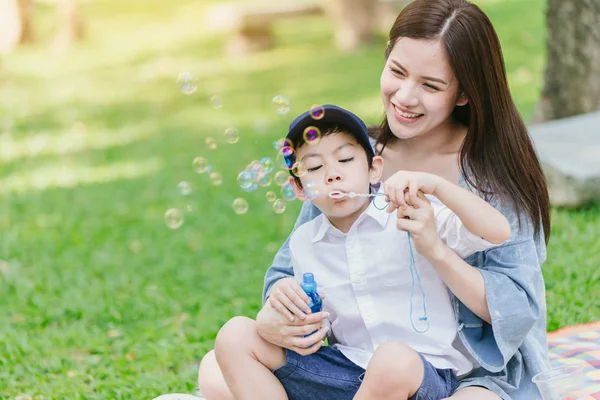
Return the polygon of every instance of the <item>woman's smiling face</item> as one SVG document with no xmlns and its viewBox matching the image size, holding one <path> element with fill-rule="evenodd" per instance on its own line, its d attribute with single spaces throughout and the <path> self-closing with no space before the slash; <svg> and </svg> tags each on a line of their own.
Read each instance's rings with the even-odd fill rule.
<svg viewBox="0 0 600 400">
<path fill-rule="evenodd" d="M 400 38 L 393 46 L 381 76 L 380 86 L 388 122 L 391 130 L 396 137 L 403 139 L 411 138 L 431 131 L 447 121 L 456 105 L 463 105 L 467 103 L 467 99 L 463 97 L 458 98 L 458 83 L 448 62 L 446 54 L 439 41 L 422 39 Z"/>
</svg>

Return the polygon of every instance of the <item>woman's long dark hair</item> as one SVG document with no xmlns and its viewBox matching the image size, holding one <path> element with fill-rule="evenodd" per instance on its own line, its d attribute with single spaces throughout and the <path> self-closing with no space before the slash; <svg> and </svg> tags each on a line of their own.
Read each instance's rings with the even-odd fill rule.
<svg viewBox="0 0 600 400">
<path fill-rule="evenodd" d="M 459 93 L 463 93 L 469 100 L 468 105 L 455 107 L 452 115 L 458 121 L 469 128 L 460 153 L 460 168 L 468 184 L 483 193 L 501 195 L 511 201 L 518 215 L 521 209 L 531 220 L 537 233 L 542 227 L 547 244 L 550 234 L 550 213 L 549 196 L 545 176 L 524 123 L 510 95 L 500 43 L 491 22 L 480 8 L 466 0 L 415 0 L 404 8 L 397 18 L 390 31 L 389 42 L 385 55 L 386 61 L 397 39 L 404 37 L 416 39 L 440 40 L 446 52 L 449 63 L 459 83 Z M 395 138 L 385 117 L 382 125 L 373 132 L 382 151 L 388 141 Z"/>
</svg>

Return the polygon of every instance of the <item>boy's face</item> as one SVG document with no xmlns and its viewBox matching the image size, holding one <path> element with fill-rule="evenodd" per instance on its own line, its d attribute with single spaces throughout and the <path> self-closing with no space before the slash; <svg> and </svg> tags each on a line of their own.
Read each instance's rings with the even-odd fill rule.
<svg viewBox="0 0 600 400">
<path fill-rule="evenodd" d="M 368 197 L 333 199 L 328 196 L 330 192 L 334 191 L 362 193 L 369 193 L 369 185 L 379 182 L 382 172 L 383 160 L 379 156 L 374 157 L 371 169 L 369 169 L 366 152 L 352 135 L 342 132 L 324 136 L 317 144 L 303 144 L 296 152 L 296 160 L 303 163 L 307 171 L 300 179 L 304 189 L 310 181 L 313 188 L 317 189 L 319 195 L 311 201 L 326 216 L 333 222 L 335 218 L 357 217 L 366 207 L 369 201 Z M 290 177 L 290 182 L 300 200 L 308 199 L 303 189 L 299 188 L 294 179 Z"/>
</svg>

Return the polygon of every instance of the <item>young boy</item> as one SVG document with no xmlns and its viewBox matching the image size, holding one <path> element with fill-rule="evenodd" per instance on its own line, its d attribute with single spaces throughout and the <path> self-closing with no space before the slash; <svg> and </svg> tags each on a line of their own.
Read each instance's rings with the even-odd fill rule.
<svg viewBox="0 0 600 400">
<path fill-rule="evenodd" d="M 293 169 L 307 172 L 290 178 L 298 199 L 307 200 L 306 188 L 310 187 L 310 199 L 323 214 L 296 229 L 291 238 L 290 247 L 295 276 L 299 281 L 304 273 L 311 272 L 325 294 L 324 310 L 328 312 L 330 325 L 329 345 L 306 357 L 268 343 L 256 333 L 254 321 L 239 316 L 229 321 L 221 330 L 216 340 L 215 353 L 227 384 L 236 399 L 351 399 L 357 394 L 372 357 L 389 343 L 406 345 L 406 364 L 412 366 L 397 375 L 397 381 L 406 388 L 406 399 L 439 399 L 450 396 L 458 384 L 457 377 L 471 371 L 473 365 L 466 352 L 455 347 L 458 329 L 451 303 L 450 293 L 426 257 L 438 238 L 463 258 L 475 252 L 487 249 L 508 239 L 510 232 L 506 219 L 486 202 L 470 192 L 430 174 L 405 172 L 395 176 L 394 182 L 410 182 L 411 193 L 421 189 L 431 195 L 427 198 L 421 194 L 417 197 L 404 194 L 403 185 L 389 186 L 385 194 L 381 182 L 383 159 L 374 154 L 364 123 L 354 114 L 335 106 L 326 105 L 323 119 L 316 120 L 307 112 L 295 118 L 286 137 L 295 151 L 288 151 L 287 163 L 290 167 L 298 162 L 305 167 Z M 406 216 L 423 228 L 414 233 L 416 253 L 412 248 L 407 232 L 398 229 Z M 307 144 L 304 133 L 311 126 L 321 129 L 321 139 Z M 407 200 L 413 206 L 388 212 L 382 210 L 391 198 L 396 206 Z M 486 219 L 472 223 L 471 214 L 486 214 Z M 448 209 L 440 200 L 453 204 L 454 210 Z M 235 337 L 235 351 L 227 350 L 233 346 L 231 337 Z M 465 227 L 459 216 L 471 223 Z M 240 332 L 236 338 L 231 331 Z"/>
</svg>

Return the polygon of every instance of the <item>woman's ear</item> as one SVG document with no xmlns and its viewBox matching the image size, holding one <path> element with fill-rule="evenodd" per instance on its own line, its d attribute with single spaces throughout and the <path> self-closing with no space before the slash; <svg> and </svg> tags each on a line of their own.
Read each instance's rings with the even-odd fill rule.
<svg viewBox="0 0 600 400">
<path fill-rule="evenodd" d="M 306 195 L 304 193 L 303 189 L 299 186 L 294 177 L 290 176 L 288 181 L 290 184 L 297 198 L 302 201 L 306 201 L 307 199 Z"/>
<path fill-rule="evenodd" d="M 372 160 L 372 164 L 369 173 L 369 181 L 372 185 L 373 184 L 380 182 L 382 177 L 383 171 L 383 158 L 380 156 L 374 156 Z"/>
<path fill-rule="evenodd" d="M 458 99 L 456 103 L 456 106 L 463 106 L 467 104 L 468 104 L 469 100 L 467 96 L 463 93 L 462 92 Z"/>
</svg>

